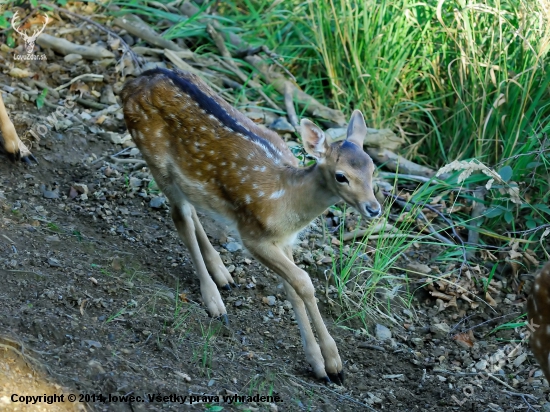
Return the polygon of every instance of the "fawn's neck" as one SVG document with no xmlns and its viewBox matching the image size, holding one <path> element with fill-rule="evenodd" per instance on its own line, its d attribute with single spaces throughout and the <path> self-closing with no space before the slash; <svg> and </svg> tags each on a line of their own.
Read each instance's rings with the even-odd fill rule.
<svg viewBox="0 0 550 412">
<path fill-rule="evenodd" d="M 331 206 L 340 200 L 340 197 L 331 191 L 328 186 L 322 170 L 317 163 L 315 165 L 305 168 L 287 168 L 284 178 L 290 187 L 289 193 L 290 203 L 293 205 L 294 211 L 299 217 L 302 225 L 305 226 Z"/>
</svg>

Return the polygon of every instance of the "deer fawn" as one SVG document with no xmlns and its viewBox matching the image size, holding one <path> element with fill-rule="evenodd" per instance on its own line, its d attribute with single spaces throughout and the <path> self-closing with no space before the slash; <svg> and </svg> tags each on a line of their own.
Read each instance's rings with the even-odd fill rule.
<svg viewBox="0 0 550 412">
<path fill-rule="evenodd" d="M 534 330 L 530 338 L 530 343 L 532 351 L 539 363 L 548 381 L 550 382 L 550 263 L 549 261 L 535 279 L 532 290 L 527 302 L 528 323 L 536 325 Z"/>
<path fill-rule="evenodd" d="M 3 141 L 3 148 L 11 159 L 20 159 L 25 162 L 30 164 L 32 160 L 37 161 L 30 151 L 19 138 L 13 124 L 9 118 L 3 101 L 1 91 L 0 93 L 0 129 L 2 133 Z"/>
<path fill-rule="evenodd" d="M 216 285 L 229 289 L 234 282 L 209 240 L 199 220 L 194 207 L 223 219 L 237 230 L 243 244 L 256 259 L 282 277 L 287 296 L 292 305 L 300 331 L 307 360 L 313 368 L 315 376 L 329 382 L 343 383 L 342 363 L 334 340 L 327 330 L 316 303 L 313 284 L 308 274 L 294 264 L 291 246 L 298 233 L 327 208 L 342 199 L 352 205 L 366 218 L 379 217 L 381 209 L 372 189 L 373 162 L 362 148 L 367 129 L 362 113 L 355 110 L 349 123 L 346 140 L 330 144 L 321 130 L 309 120 L 301 120 L 301 133 L 305 150 L 318 160 L 312 167 L 301 168 L 283 140 L 275 133 L 257 125 L 219 97 L 194 74 L 155 68 L 126 83 L 122 93 L 123 109 L 127 127 L 146 161 L 158 185 L 170 201 L 172 218 L 181 239 L 188 249 L 200 282 L 201 295 L 210 315 L 227 319 L 226 310 Z M 317 345 L 307 314 L 311 319 L 319 340 Z"/>
</svg>

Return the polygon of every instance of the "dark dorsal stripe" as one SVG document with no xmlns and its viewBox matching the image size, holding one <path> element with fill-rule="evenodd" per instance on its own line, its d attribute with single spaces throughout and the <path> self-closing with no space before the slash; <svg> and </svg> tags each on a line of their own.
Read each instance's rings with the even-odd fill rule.
<svg viewBox="0 0 550 412">
<path fill-rule="evenodd" d="M 190 80 L 184 77 L 181 77 L 177 74 L 183 72 L 173 71 L 161 68 L 155 68 L 142 73 L 141 76 L 149 76 L 162 75 L 171 79 L 174 84 L 198 103 L 199 107 L 215 117 L 224 125 L 258 143 L 271 152 L 273 156 L 278 157 L 279 153 L 269 141 L 260 137 L 246 128 L 232 117 L 222 106 L 219 102 L 206 94 L 196 85 Z"/>
</svg>

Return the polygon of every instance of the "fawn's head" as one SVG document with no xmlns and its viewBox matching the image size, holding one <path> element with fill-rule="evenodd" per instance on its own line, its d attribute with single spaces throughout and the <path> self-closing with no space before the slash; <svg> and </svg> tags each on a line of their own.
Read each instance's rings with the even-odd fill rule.
<svg viewBox="0 0 550 412">
<path fill-rule="evenodd" d="M 367 128 L 362 114 L 359 110 L 355 110 L 350 119 L 345 140 L 332 143 L 328 142 L 323 131 L 310 121 L 306 119 L 301 120 L 301 134 L 305 150 L 318 160 L 318 167 L 323 175 L 328 189 L 359 211 L 365 218 L 377 218 L 381 213 L 381 207 L 374 194 L 372 183 L 374 164 L 369 155 L 363 151 L 363 142 L 367 132 Z"/>
</svg>

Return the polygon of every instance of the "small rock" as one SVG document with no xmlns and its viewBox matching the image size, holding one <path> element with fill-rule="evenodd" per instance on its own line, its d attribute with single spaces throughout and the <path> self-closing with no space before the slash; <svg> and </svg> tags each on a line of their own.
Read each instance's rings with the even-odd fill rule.
<svg viewBox="0 0 550 412">
<path fill-rule="evenodd" d="M 450 331 L 450 327 L 445 323 L 439 323 L 430 326 L 430 331 L 434 334 L 435 338 L 442 339 L 446 337 Z"/>
<path fill-rule="evenodd" d="M 274 306 L 276 302 L 276 297 L 274 296 L 267 296 L 262 299 L 264 303 L 269 305 L 270 306 Z"/>
<path fill-rule="evenodd" d="M 142 179 L 137 178 L 135 177 L 131 177 L 129 180 L 129 185 L 132 187 L 138 188 L 141 187 L 142 183 Z"/>
<path fill-rule="evenodd" d="M 80 199 L 84 201 L 87 200 L 88 200 L 88 195 L 86 194 L 82 194 L 81 196 L 80 194 Z"/>
<path fill-rule="evenodd" d="M 422 348 L 424 345 L 424 340 L 420 338 L 411 338 L 411 342 L 418 348 Z"/>
<path fill-rule="evenodd" d="M 325 135 L 329 137 L 331 141 L 336 141 L 345 137 L 347 133 L 347 128 L 331 128 L 325 131 Z"/>
<path fill-rule="evenodd" d="M 83 340 L 82 342 L 82 346 L 88 346 L 89 348 L 93 347 L 97 348 L 101 348 L 102 346 L 102 344 L 100 342 L 92 340 Z"/>
<path fill-rule="evenodd" d="M 153 208 L 161 208 L 163 204 L 164 204 L 166 199 L 164 197 L 160 196 L 155 196 L 157 197 L 153 197 L 150 201 L 149 206 Z"/>
<path fill-rule="evenodd" d="M 480 371 L 485 370 L 487 367 L 487 361 L 485 360 L 481 360 L 475 364 L 475 368 Z"/>
<path fill-rule="evenodd" d="M 295 132 L 295 128 L 289 123 L 285 117 L 278 117 L 274 122 L 269 125 L 269 128 L 278 132 L 279 133 L 291 133 Z"/>
<path fill-rule="evenodd" d="M 230 242 L 224 245 L 225 249 L 229 251 L 230 252 L 235 252 L 242 249 L 242 245 L 240 243 L 236 242 Z"/>
<path fill-rule="evenodd" d="M 235 307 L 239 307 L 243 305 L 243 304 L 242 300 L 239 300 L 235 301 L 234 305 Z"/>
<path fill-rule="evenodd" d="M 73 64 L 83 59 L 81 55 L 80 54 L 72 53 L 71 54 L 67 54 L 64 58 L 64 61 L 69 64 Z"/>
<path fill-rule="evenodd" d="M 310 265 L 315 263 L 315 261 L 313 258 L 312 253 L 308 251 L 302 255 L 302 261 L 307 264 L 311 264 Z"/>
<path fill-rule="evenodd" d="M 55 191 L 45 190 L 44 189 L 43 196 L 44 198 L 51 199 L 55 199 L 59 198 L 59 193 Z"/>
<path fill-rule="evenodd" d="M 59 261 L 57 259 L 53 258 L 49 258 L 48 257 L 47 262 L 51 267 L 61 267 L 61 265 Z"/>
<path fill-rule="evenodd" d="M 411 262 L 407 264 L 407 268 L 413 271 L 418 272 L 424 274 L 430 274 L 433 270 L 428 266 L 424 264 L 413 262 Z"/>
<path fill-rule="evenodd" d="M 523 353 L 520 355 L 514 360 L 513 364 L 517 369 L 527 358 L 527 353 Z"/>
<path fill-rule="evenodd" d="M 89 190 L 87 185 L 85 184 L 79 183 L 75 183 L 73 186 L 79 193 L 84 194 L 88 194 L 88 192 Z"/>
<path fill-rule="evenodd" d="M 113 89 L 111 85 L 107 85 L 103 88 L 100 99 L 100 103 L 111 105 L 117 104 L 117 101 L 113 91 Z"/>
<path fill-rule="evenodd" d="M 375 335 L 377 339 L 382 341 L 390 339 L 392 336 L 391 331 L 385 326 L 380 324 L 376 324 L 375 329 Z"/>
<path fill-rule="evenodd" d="M 231 273 L 235 271 L 235 265 L 231 265 L 227 267 L 228 272 Z"/>
</svg>

